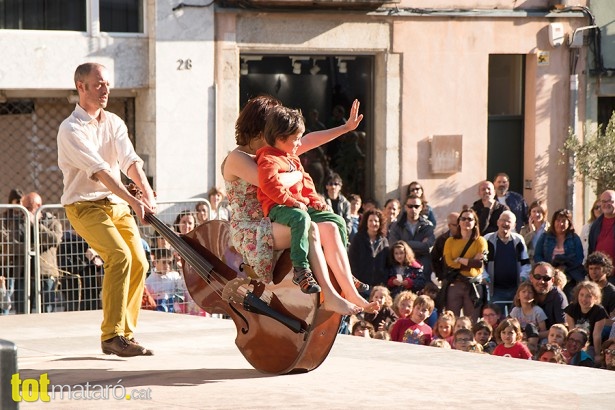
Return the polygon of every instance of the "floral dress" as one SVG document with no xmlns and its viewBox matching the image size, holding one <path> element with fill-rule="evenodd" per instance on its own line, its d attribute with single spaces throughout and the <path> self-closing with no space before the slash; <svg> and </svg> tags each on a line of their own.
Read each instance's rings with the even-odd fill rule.
<svg viewBox="0 0 615 410">
<path fill-rule="evenodd" d="M 244 263 L 250 266 L 259 279 L 267 283 L 272 280 L 273 256 L 273 239 L 271 222 L 268 217 L 264 217 L 261 205 L 257 198 L 257 187 L 241 179 L 233 181 L 226 181 L 225 186 L 231 213 L 230 223 L 232 244 L 237 251 L 241 253 L 244 259 Z"/>
</svg>

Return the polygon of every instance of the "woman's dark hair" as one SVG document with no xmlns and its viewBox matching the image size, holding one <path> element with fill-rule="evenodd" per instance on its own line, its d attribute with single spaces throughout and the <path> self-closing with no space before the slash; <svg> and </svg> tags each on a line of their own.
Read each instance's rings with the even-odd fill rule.
<svg viewBox="0 0 615 410">
<path fill-rule="evenodd" d="M 493 303 L 489 303 L 489 304 L 484 305 L 482 309 L 481 310 L 481 315 L 482 315 L 485 309 L 490 309 L 494 311 L 498 317 L 498 321 L 501 320 L 502 316 L 502 311 L 501 307 L 497 304 Z"/>
<path fill-rule="evenodd" d="M 260 134 L 264 131 L 267 118 L 272 108 L 283 104 L 279 100 L 274 97 L 267 95 L 260 95 L 249 100 L 242 109 L 236 121 L 235 128 L 236 145 L 248 145 L 253 139 L 258 138 Z"/>
<path fill-rule="evenodd" d="M 539 208 L 542 214 L 543 214 L 543 218 L 546 219 L 547 217 L 547 210 L 546 203 L 542 200 L 538 199 L 533 201 L 528 208 L 528 217 L 530 217 L 531 213 L 534 208 Z"/>
<path fill-rule="evenodd" d="M 563 208 L 555 211 L 552 217 L 551 221 L 551 225 L 547 232 L 553 235 L 557 234 L 555 233 L 555 222 L 558 218 L 563 217 L 567 219 L 569 223 L 568 229 L 566 230 L 565 234 L 573 233 L 575 232 L 572 220 L 572 214 L 570 210 Z"/>
<path fill-rule="evenodd" d="M 367 233 L 367 223 L 370 215 L 376 215 L 380 222 L 380 225 L 376 236 L 382 237 L 383 235 L 384 223 L 383 225 L 384 217 L 382 213 L 379 209 L 370 209 L 362 214 L 360 223 L 358 229 L 359 232 Z"/>
<path fill-rule="evenodd" d="M 583 336 L 584 342 L 582 346 L 581 345 L 582 348 L 586 346 L 588 341 L 589 341 L 589 334 L 587 330 L 583 328 L 576 327 L 569 331 L 567 338 L 566 336 L 566 341 L 569 339 L 572 334 L 577 333 Z"/>
<path fill-rule="evenodd" d="M 413 181 L 408 185 L 407 192 L 407 196 L 414 195 L 416 195 L 412 189 L 416 185 L 420 186 L 421 190 L 421 195 L 417 195 L 420 199 L 422 203 L 421 215 L 428 216 L 429 212 L 428 201 L 426 197 L 423 185 L 417 181 Z"/>
<path fill-rule="evenodd" d="M 197 219 L 192 211 L 188 210 L 181 210 L 177 215 L 174 221 L 173 227 L 176 232 L 180 232 L 179 227 L 180 222 L 183 217 L 186 216 L 192 216 L 194 220 L 196 226 Z"/>
<path fill-rule="evenodd" d="M 457 223 L 460 227 L 460 218 L 467 214 L 467 213 L 471 214 L 475 221 L 475 225 L 472 232 L 471 239 L 476 240 L 480 235 L 480 230 L 478 217 L 474 210 L 465 206 L 464 208 L 460 213 L 457 219 Z M 458 239 L 462 239 L 461 230 L 462 229 L 458 229 L 453 238 Z"/>
<path fill-rule="evenodd" d="M 371 338 L 373 338 L 375 333 L 375 329 L 373 325 L 369 322 L 365 320 L 360 320 L 355 323 L 352 327 L 352 334 L 354 335 L 355 331 L 360 330 L 368 330 L 368 332 Z"/>
<path fill-rule="evenodd" d="M 12 204 L 14 200 L 18 204 L 20 203 L 21 199 L 24 195 L 23 191 L 19 188 L 14 188 L 10 191 L 8 199 L 8 204 Z"/>
</svg>

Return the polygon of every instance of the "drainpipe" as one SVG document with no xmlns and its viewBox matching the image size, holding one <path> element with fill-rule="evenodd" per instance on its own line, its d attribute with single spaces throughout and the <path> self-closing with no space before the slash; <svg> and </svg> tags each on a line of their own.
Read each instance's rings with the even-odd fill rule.
<svg viewBox="0 0 615 410">
<path fill-rule="evenodd" d="M 578 74 L 570 74 L 570 111 L 569 115 L 570 121 L 569 129 L 574 135 L 578 136 L 578 79 Z M 575 178 L 576 174 L 575 161 L 575 156 L 571 153 L 568 158 L 568 176 L 567 203 L 567 208 L 573 211 L 575 203 Z"/>
</svg>

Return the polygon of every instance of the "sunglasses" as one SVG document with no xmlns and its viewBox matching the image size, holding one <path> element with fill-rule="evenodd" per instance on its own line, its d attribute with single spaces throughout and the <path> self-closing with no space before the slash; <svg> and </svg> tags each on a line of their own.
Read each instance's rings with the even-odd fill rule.
<svg viewBox="0 0 615 410">
<path fill-rule="evenodd" d="M 552 279 L 552 277 L 548 275 L 544 275 L 534 274 L 532 275 L 534 279 L 539 281 L 548 282 Z"/>
<path fill-rule="evenodd" d="M 561 351 L 561 347 L 559 345 L 555 344 L 547 344 L 545 345 L 544 346 L 544 350 L 547 351 L 559 352 Z"/>
<path fill-rule="evenodd" d="M 406 205 L 407 208 L 418 209 L 422 206 L 421 205 L 407 204 Z"/>
<path fill-rule="evenodd" d="M 461 217 L 458 219 L 462 222 L 472 222 L 476 219 L 469 217 Z"/>
</svg>

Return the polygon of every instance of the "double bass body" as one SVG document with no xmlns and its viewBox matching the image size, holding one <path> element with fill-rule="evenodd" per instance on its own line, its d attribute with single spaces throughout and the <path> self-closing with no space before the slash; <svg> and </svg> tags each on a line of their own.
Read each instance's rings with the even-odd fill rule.
<svg viewBox="0 0 615 410">
<path fill-rule="evenodd" d="M 302 329 L 299 333 L 277 320 L 262 314 L 248 311 L 240 303 L 229 303 L 220 296 L 228 281 L 247 276 L 240 269 L 242 258 L 230 245 L 230 232 L 228 223 L 223 221 L 209 221 L 183 237 L 184 241 L 211 263 L 216 274 L 208 276 L 208 280 L 204 280 L 202 272 L 196 272 L 194 267 L 188 262 L 184 268 L 184 276 L 188 290 L 196 303 L 210 313 L 222 313 L 231 317 L 237 328 L 236 345 L 247 360 L 257 370 L 268 373 L 282 374 L 310 371 L 319 366 L 328 355 L 337 334 L 341 318 L 339 314 L 326 311 L 320 307 L 319 295 L 309 295 L 302 293 L 298 286 L 292 283 L 292 265 L 287 251 L 282 254 L 276 265 L 271 284 L 257 286 L 267 294 L 274 296 L 270 307 L 284 315 L 302 323 Z"/>
</svg>

